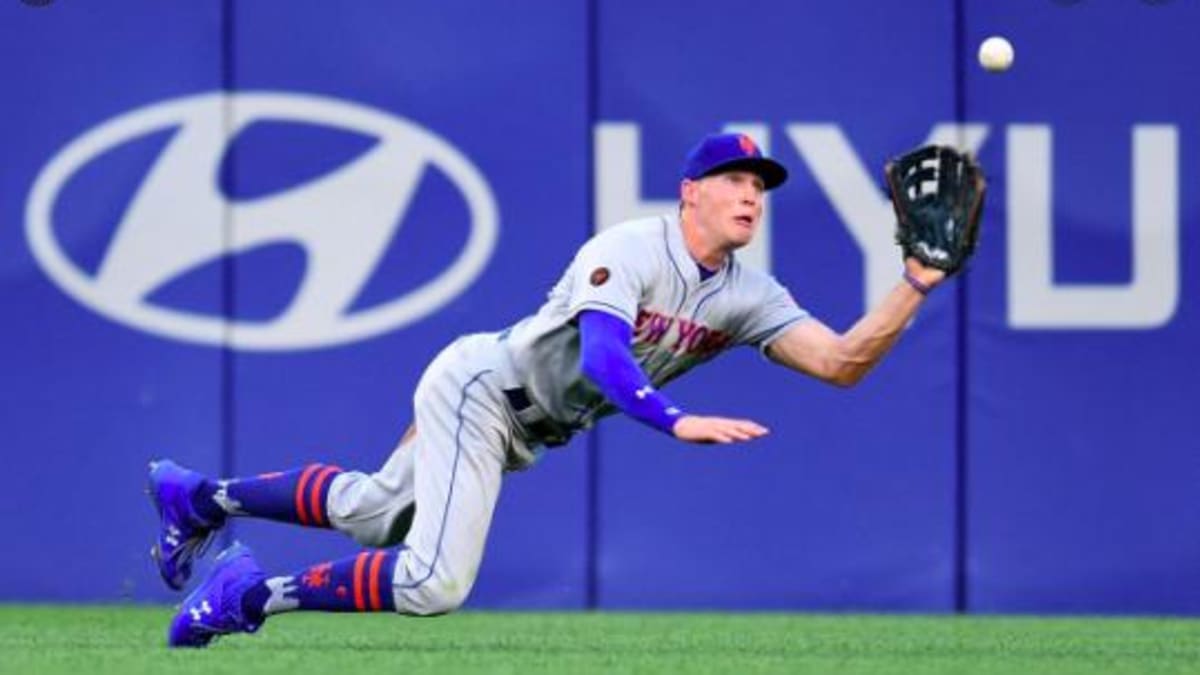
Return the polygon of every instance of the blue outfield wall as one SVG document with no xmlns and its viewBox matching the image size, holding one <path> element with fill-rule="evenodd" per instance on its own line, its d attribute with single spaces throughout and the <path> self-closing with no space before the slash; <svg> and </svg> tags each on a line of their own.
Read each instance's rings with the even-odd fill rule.
<svg viewBox="0 0 1200 675">
<path fill-rule="evenodd" d="M 1200 385 L 1191 376 L 1200 324 L 1194 295 L 1200 290 L 1200 192 L 1197 187 L 1199 98 L 1192 84 L 1200 77 L 1200 60 L 1189 50 L 1200 15 L 1196 3 L 1082 2 L 1068 8 L 1040 2 L 1018 17 L 980 0 L 967 6 L 967 42 L 974 43 L 990 32 L 1011 35 L 1020 55 L 1012 72 L 1000 79 L 972 69 L 966 83 L 968 117 L 990 120 L 997 128 L 980 157 L 997 175 L 989 213 L 992 229 L 971 277 L 971 345 L 965 365 L 971 381 L 967 418 L 970 607 L 983 611 L 1140 612 L 1197 612 L 1200 608 L 1200 540 L 1189 535 L 1200 523 L 1200 445 L 1196 414 Z"/>
<path fill-rule="evenodd" d="M 991 178 L 983 241 L 969 275 L 937 291 L 889 358 L 858 389 L 838 390 L 772 366 L 751 350 L 737 350 L 671 387 L 672 397 L 693 411 L 754 417 L 773 429 L 768 439 L 737 448 L 689 447 L 617 418 L 506 481 L 471 606 L 494 608 L 629 608 L 1200 613 L 1200 521 L 1195 382 L 1186 376 L 1200 328 L 1193 304 L 1200 196 L 1194 187 L 1200 61 L 1187 49 L 1200 7 L 1188 2 L 1029 2 L 1017 8 L 978 0 L 822 3 L 625 1 L 539 0 L 502 7 L 460 0 L 420 8 L 379 1 L 352 3 L 82 3 L 60 0 L 45 7 L 0 3 L 0 86 L 0 303 L 11 317 L 0 341 L 0 417 L 10 484 L 0 497 L 0 537 L 10 554 L 0 566 L 0 600 L 170 601 L 147 557 L 155 519 L 142 491 L 147 460 L 165 454 L 210 473 L 257 473 L 322 460 L 370 470 L 382 463 L 411 419 L 411 392 L 426 362 L 455 334 L 501 328 L 536 308 L 575 250 L 594 230 L 626 217 L 674 208 L 681 157 L 700 134 L 722 127 L 748 132 L 791 168 L 791 182 L 771 196 L 761 238 L 740 257 L 775 274 L 815 316 L 844 331 L 896 281 L 900 267 L 878 169 L 887 157 L 932 138 L 976 149 Z M 270 569 L 289 569 L 355 549 L 338 534 L 239 521 L 231 534 L 252 544 Z M 1011 72 L 989 75 L 974 65 L 974 46 L 991 33 L 1010 37 L 1018 54 Z"/>
</svg>

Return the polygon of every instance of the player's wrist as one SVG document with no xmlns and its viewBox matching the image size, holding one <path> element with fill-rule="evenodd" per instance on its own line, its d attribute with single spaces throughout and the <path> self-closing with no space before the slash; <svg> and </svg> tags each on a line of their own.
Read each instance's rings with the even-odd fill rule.
<svg viewBox="0 0 1200 675">
<path fill-rule="evenodd" d="M 686 416 L 680 409 L 672 404 L 663 396 L 659 401 L 661 407 L 657 406 L 644 420 L 651 426 L 670 436 L 677 437 L 676 430 L 679 419 Z"/>
<path fill-rule="evenodd" d="M 945 271 L 926 266 L 914 258 L 908 258 L 905 262 L 905 269 L 902 275 L 903 280 L 909 284 L 912 288 L 923 295 L 928 294 L 945 279 Z"/>
<path fill-rule="evenodd" d="M 923 296 L 927 295 L 933 290 L 934 286 L 924 282 L 907 270 L 902 275 L 903 280 L 908 283 L 910 287 Z"/>
</svg>

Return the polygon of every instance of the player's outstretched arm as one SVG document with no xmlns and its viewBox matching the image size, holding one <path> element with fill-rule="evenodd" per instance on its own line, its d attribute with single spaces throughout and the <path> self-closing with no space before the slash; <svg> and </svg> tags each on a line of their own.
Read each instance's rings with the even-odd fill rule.
<svg viewBox="0 0 1200 675">
<path fill-rule="evenodd" d="M 879 362 L 895 343 L 922 303 L 925 293 L 917 289 L 917 284 L 931 290 L 945 278 L 945 272 L 924 266 L 914 258 L 905 259 L 907 276 L 912 280 L 902 278 L 880 304 L 865 314 L 847 333 L 839 334 L 814 318 L 799 322 L 769 345 L 766 353 L 774 361 L 837 386 L 849 387 L 857 383 Z"/>
</svg>

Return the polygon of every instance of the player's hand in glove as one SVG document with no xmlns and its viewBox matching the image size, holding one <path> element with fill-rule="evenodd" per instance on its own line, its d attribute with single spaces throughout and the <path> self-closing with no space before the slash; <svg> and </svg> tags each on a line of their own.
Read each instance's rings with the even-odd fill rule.
<svg viewBox="0 0 1200 675">
<path fill-rule="evenodd" d="M 769 429 L 749 420 L 691 415 L 684 415 L 677 420 L 672 429 L 675 436 L 681 440 L 696 443 L 719 443 L 723 444 L 748 441 L 766 435 Z"/>
<path fill-rule="evenodd" d="M 897 220 L 896 239 L 906 259 L 915 258 L 924 267 L 937 269 L 950 276 L 961 270 L 975 249 L 979 235 L 979 223 L 986 190 L 986 181 L 978 164 L 967 154 L 947 146 L 926 145 L 888 161 L 884 171 Z"/>
</svg>

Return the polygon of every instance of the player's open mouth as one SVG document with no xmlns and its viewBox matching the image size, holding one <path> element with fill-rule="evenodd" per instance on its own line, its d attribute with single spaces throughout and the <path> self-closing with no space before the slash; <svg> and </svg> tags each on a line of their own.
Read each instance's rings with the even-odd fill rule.
<svg viewBox="0 0 1200 675">
<path fill-rule="evenodd" d="M 750 216 L 735 216 L 734 220 L 740 224 L 744 226 L 749 227 L 753 225 L 754 219 Z"/>
</svg>

